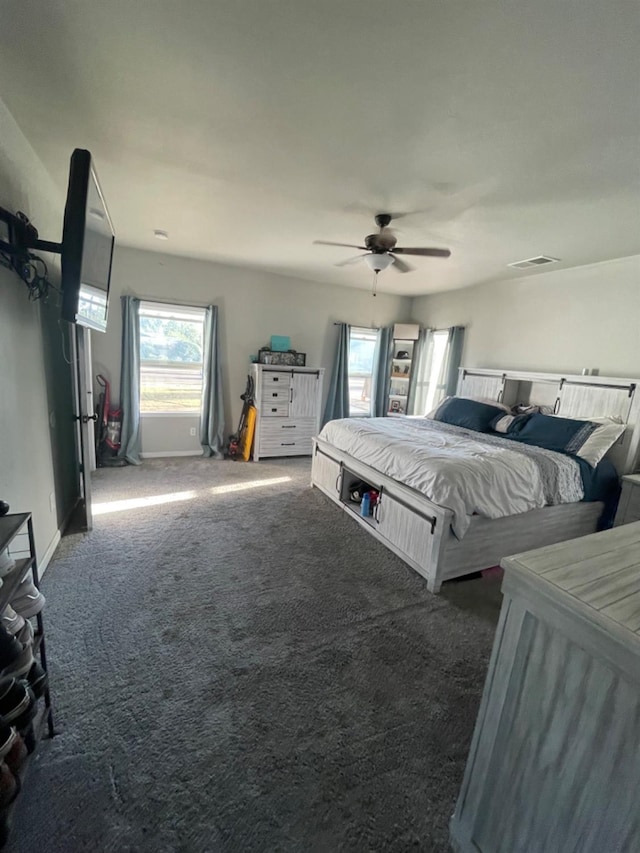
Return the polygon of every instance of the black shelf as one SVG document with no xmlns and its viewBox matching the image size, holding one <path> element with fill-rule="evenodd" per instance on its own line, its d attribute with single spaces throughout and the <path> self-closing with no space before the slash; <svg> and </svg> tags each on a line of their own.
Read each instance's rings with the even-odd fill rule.
<svg viewBox="0 0 640 853">
<path fill-rule="evenodd" d="M 3 583 L 0 589 L 0 611 L 2 611 L 10 602 L 20 584 L 33 566 L 35 561 L 35 557 L 19 558 L 15 560 L 16 566 L 2 578 Z"/>
<path fill-rule="evenodd" d="M 10 603 L 17 589 L 26 576 L 30 573 L 35 587 L 39 588 L 39 579 L 32 519 L 31 513 L 17 513 L 0 517 L 0 551 L 8 547 L 18 534 L 25 534 L 28 539 L 28 548 L 21 548 L 22 553 L 28 550 L 29 556 L 14 558 L 15 566 L 2 579 L 2 586 L 0 586 L 0 612 Z M 39 655 L 42 668 L 48 673 L 43 614 L 40 612 L 35 615 L 36 627 L 33 643 L 33 653 Z M 42 710 L 42 717 L 47 723 L 48 731 L 50 738 L 55 735 L 50 694 L 48 684 L 44 690 L 44 706 Z"/>
<path fill-rule="evenodd" d="M 9 604 L 21 582 L 30 572 L 35 586 L 39 588 L 39 579 L 32 517 L 31 513 L 15 513 L 0 517 L 0 552 L 8 547 L 19 534 L 27 537 L 28 545 L 20 541 L 19 553 L 29 555 L 24 557 L 14 557 L 15 565 L 2 579 L 0 590 L 0 612 Z M 55 735 L 51 698 L 48 683 L 44 687 L 42 700 L 39 704 L 32 724 L 37 746 L 45 727 L 50 738 Z M 33 654 L 39 656 L 42 668 L 48 673 L 43 613 L 39 612 L 35 615 L 36 629 L 33 641 Z M 5 824 L 7 832 L 11 832 L 11 820 L 16 800 L 0 812 L 0 818 Z M 25 779 L 28 768 L 35 754 L 35 750 L 25 761 L 18 774 L 21 782 Z"/>
<path fill-rule="evenodd" d="M 39 651 L 43 638 L 43 634 L 39 632 L 34 634 L 33 645 L 33 651 L 34 655 Z"/>
<path fill-rule="evenodd" d="M 47 719 L 48 709 L 43 703 L 38 708 L 32 723 L 34 733 L 37 742 L 41 739 L 42 733 Z M 0 820 L 4 822 L 9 833 L 13 830 L 13 815 L 15 808 L 19 801 L 20 797 L 20 792 L 17 797 L 7 806 L 0 810 Z M 35 751 L 28 755 L 16 775 L 17 775 L 20 781 L 21 787 L 24 785 L 25 779 L 32 761 L 37 751 Z"/>
<path fill-rule="evenodd" d="M 15 513 L 0 517 L 0 551 L 3 551 L 12 541 L 23 526 L 31 517 L 31 513 Z"/>
</svg>

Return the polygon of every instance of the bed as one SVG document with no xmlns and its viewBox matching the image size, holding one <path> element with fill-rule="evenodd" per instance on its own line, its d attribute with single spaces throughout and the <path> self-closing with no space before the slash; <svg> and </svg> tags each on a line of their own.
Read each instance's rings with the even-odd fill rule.
<svg viewBox="0 0 640 853">
<path fill-rule="evenodd" d="M 496 565 L 504 556 L 596 532 L 607 505 L 599 498 L 597 478 L 563 454 L 519 445 L 494 433 L 487 435 L 419 418 L 392 417 L 380 419 L 352 419 L 330 422 L 315 440 L 311 482 L 426 579 L 429 590 L 437 594 L 443 581 Z M 476 369 L 460 369 L 457 396 L 479 398 L 510 406 L 517 403 L 550 407 L 557 416 L 569 418 L 614 417 L 626 424 L 624 434 L 607 455 L 609 470 L 622 474 L 635 470 L 638 459 L 640 403 L 636 380 Z M 379 493 L 373 514 L 364 518 L 349 496 L 362 481 Z"/>
</svg>

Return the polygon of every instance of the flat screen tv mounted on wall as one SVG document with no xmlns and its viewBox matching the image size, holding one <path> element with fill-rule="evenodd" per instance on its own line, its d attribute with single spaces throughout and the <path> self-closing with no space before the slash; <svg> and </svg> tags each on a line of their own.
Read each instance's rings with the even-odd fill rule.
<svg viewBox="0 0 640 853">
<path fill-rule="evenodd" d="M 62 318 L 97 331 L 106 332 L 110 280 L 115 239 L 115 234 L 90 152 L 82 149 L 75 149 L 71 157 L 68 190 L 64 216 L 63 235 L 61 247 L 62 293 Z"/>
</svg>

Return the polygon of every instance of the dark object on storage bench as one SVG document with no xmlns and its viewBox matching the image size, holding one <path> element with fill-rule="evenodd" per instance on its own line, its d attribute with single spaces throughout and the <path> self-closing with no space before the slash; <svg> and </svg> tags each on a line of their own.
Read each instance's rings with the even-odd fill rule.
<svg viewBox="0 0 640 853">
<path fill-rule="evenodd" d="M 259 349 L 258 359 L 259 363 L 264 364 L 303 367 L 306 365 L 306 354 L 291 350 L 284 352 L 273 351 L 267 347 Z"/>
</svg>

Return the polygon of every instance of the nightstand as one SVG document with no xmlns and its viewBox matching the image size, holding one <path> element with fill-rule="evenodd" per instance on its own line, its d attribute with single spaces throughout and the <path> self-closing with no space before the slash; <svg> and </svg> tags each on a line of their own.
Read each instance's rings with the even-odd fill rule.
<svg viewBox="0 0 640 853">
<path fill-rule="evenodd" d="M 640 474 L 630 474 L 622 477 L 622 490 L 613 526 L 617 526 L 640 520 Z"/>
</svg>

